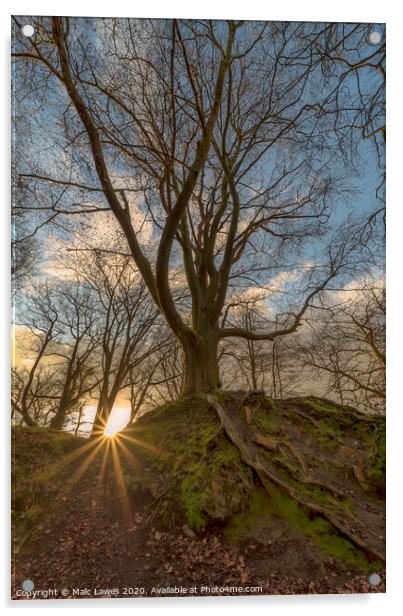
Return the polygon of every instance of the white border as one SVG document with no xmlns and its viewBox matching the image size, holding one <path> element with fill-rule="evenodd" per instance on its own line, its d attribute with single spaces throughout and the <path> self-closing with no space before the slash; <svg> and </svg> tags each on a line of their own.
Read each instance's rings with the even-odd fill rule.
<svg viewBox="0 0 403 616">
<path fill-rule="evenodd" d="M 271 612 L 285 614 L 339 614 L 341 609 L 346 615 L 360 613 L 379 615 L 381 610 L 388 609 L 388 614 L 399 613 L 398 606 L 402 604 L 403 568 L 401 455 L 403 432 L 403 412 L 399 386 L 403 379 L 401 355 L 403 347 L 402 332 L 402 316 L 403 223 L 401 190 L 403 138 L 402 40 L 403 36 L 403 22 L 398 4 L 392 0 L 335 0 L 331 3 L 315 0 L 276 2 L 253 0 L 203 0 L 201 4 L 182 0 L 172 0 L 168 3 L 158 0 L 148 0 L 137 5 L 131 0 L 116 0 L 102 5 L 94 0 L 71 0 L 63 5 L 50 0 L 18 1 L 11 3 L 6 1 L 2 6 L 0 24 L 3 55 L 0 65 L 2 90 L 0 97 L 2 116 L 0 124 L 0 141 L 3 147 L 1 174 L 3 193 L 0 228 L 2 317 L 0 330 L 1 370 L 0 381 L 3 451 L 4 485 L 9 486 L 8 408 L 9 404 L 9 331 L 10 311 L 8 305 L 9 291 L 9 193 L 10 145 L 9 128 L 10 106 L 9 102 L 10 82 L 9 59 L 10 29 L 10 15 L 51 15 L 58 14 L 107 16 L 217 18 L 323 21 L 362 21 L 387 23 L 387 74 L 388 143 L 387 148 L 388 176 L 387 180 L 388 214 L 387 275 L 388 295 L 388 457 L 387 508 L 388 512 L 387 557 L 388 578 L 386 595 L 342 595 L 320 596 L 250 597 L 206 599 L 99 600 L 14 602 L 9 602 L 9 543 L 8 538 L 9 520 L 8 495 L 2 495 L 2 524 L 4 543 L 1 552 L 1 598 L 6 609 L 41 610 L 73 610 L 77 614 L 93 610 L 131 609 L 141 613 L 152 613 L 162 610 L 166 613 L 229 610 L 239 614 L 250 608 L 256 615 Z"/>
</svg>

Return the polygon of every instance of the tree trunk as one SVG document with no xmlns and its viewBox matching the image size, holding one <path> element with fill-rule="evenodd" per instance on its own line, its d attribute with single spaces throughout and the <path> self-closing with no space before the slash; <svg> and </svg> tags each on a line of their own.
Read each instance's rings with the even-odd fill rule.
<svg viewBox="0 0 403 616">
<path fill-rule="evenodd" d="M 113 404 L 109 399 L 107 394 L 101 392 L 98 402 L 97 408 L 91 432 L 91 436 L 102 436 L 112 408 Z"/>
<path fill-rule="evenodd" d="M 36 423 L 30 416 L 27 410 L 23 409 L 20 411 L 23 421 L 25 421 L 26 425 L 30 427 L 32 427 L 37 424 Z"/>
<path fill-rule="evenodd" d="M 218 362 L 218 338 L 214 332 L 206 330 L 202 333 L 193 334 L 185 340 L 181 341 L 184 354 L 184 373 L 182 387 L 182 394 L 188 395 L 196 393 L 206 393 L 211 392 L 221 387 Z"/>
<path fill-rule="evenodd" d="M 64 426 L 66 419 L 68 408 L 68 403 L 62 399 L 59 404 L 57 411 L 50 422 L 50 426 L 52 429 L 60 431 Z"/>
</svg>

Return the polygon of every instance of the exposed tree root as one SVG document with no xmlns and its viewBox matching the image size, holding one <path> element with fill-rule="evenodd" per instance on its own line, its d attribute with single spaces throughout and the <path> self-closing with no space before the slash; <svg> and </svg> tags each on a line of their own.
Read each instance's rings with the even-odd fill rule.
<svg viewBox="0 0 403 616">
<path fill-rule="evenodd" d="M 385 562 L 383 529 L 384 523 L 384 513 L 381 507 L 366 497 L 361 481 L 354 481 L 354 496 L 348 482 L 345 490 L 322 479 L 320 471 L 315 478 L 315 471 L 295 446 L 284 440 L 256 432 L 251 425 L 251 418 L 247 414 L 245 422 L 231 407 L 231 413 L 210 394 L 208 400 L 211 407 L 216 411 L 228 438 L 238 449 L 244 462 L 255 471 L 263 486 L 267 487 L 268 480 L 283 490 L 300 504 L 314 514 L 320 515 L 352 543 L 361 549 L 370 557 Z M 299 465 L 294 477 L 282 471 L 275 459 L 275 452 L 288 449 Z M 308 490 L 300 490 L 298 486 L 311 487 L 332 498 L 335 502 L 324 503 L 323 498 L 315 500 Z M 262 447 L 273 454 L 272 460 L 262 451 Z M 351 476 L 353 482 L 356 474 L 352 472 Z M 339 507 L 335 497 L 341 499 Z M 341 503 L 349 503 L 344 508 Z M 243 398 L 237 408 L 243 404 Z M 305 417 L 312 421 L 305 413 Z"/>
<path fill-rule="evenodd" d="M 321 434 L 325 436 L 329 433 L 321 426 L 320 422 L 313 417 L 310 417 L 308 413 L 303 412 L 300 410 L 294 410 L 294 413 L 299 416 L 310 422 Z M 336 440 L 338 444 L 342 445 L 343 444 L 342 440 L 339 439 L 333 435 L 332 434 L 332 438 Z"/>
</svg>

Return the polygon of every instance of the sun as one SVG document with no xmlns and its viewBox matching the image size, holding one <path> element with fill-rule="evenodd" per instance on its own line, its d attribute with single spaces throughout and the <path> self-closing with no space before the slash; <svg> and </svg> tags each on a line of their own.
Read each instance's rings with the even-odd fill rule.
<svg viewBox="0 0 403 616">
<path fill-rule="evenodd" d="M 114 406 L 112 410 L 109 417 L 104 429 L 103 433 L 105 437 L 112 438 L 125 427 L 128 423 L 130 415 L 130 409 L 127 407 Z"/>
<path fill-rule="evenodd" d="M 116 428 L 112 426 L 107 424 L 105 427 L 103 434 L 103 436 L 107 437 L 108 438 L 113 438 L 119 432 L 119 428 Z"/>
</svg>

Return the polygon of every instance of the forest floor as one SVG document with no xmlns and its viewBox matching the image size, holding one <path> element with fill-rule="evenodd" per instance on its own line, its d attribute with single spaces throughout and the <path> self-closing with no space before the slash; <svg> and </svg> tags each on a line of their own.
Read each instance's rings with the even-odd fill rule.
<svg viewBox="0 0 403 616">
<path fill-rule="evenodd" d="M 52 485 L 51 472 L 42 476 L 44 485 L 50 482 L 46 504 L 37 505 L 34 498 L 26 516 L 16 520 L 13 545 L 12 599 L 33 598 L 20 592 L 25 580 L 32 580 L 38 598 L 72 598 L 212 595 L 352 593 L 385 592 L 385 570 L 378 570 L 382 582 L 375 587 L 368 582 L 368 574 L 340 563 L 330 555 L 318 557 L 317 547 L 311 538 L 303 537 L 286 524 L 280 522 L 270 532 L 236 543 L 217 525 L 194 531 L 181 522 L 170 528 L 163 527 L 153 516 L 158 495 L 151 496 L 141 489 L 129 494 L 123 480 L 128 472 L 133 473 L 133 458 L 123 456 L 117 464 L 115 455 L 106 455 L 106 442 L 92 448 L 84 440 L 69 436 L 68 465 L 57 476 L 57 487 Z M 137 472 L 143 474 L 150 469 L 138 468 Z M 31 468 L 21 471 L 32 473 L 36 470 Z"/>
</svg>

